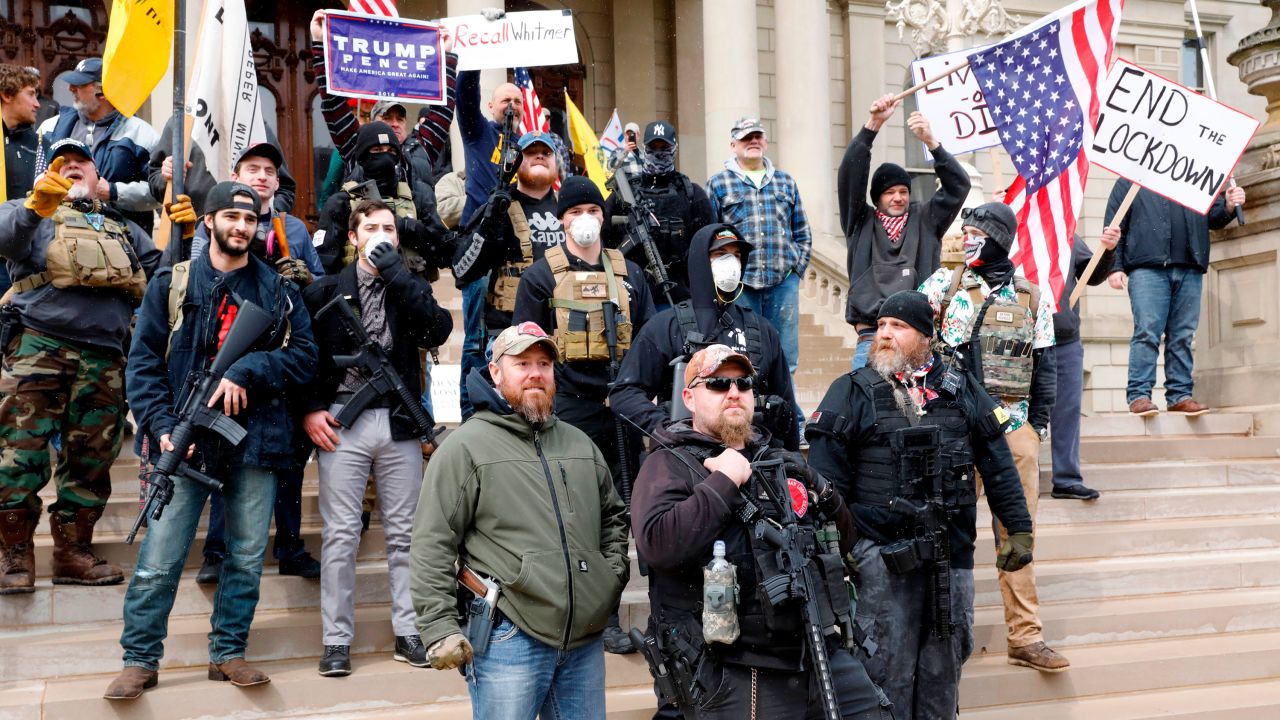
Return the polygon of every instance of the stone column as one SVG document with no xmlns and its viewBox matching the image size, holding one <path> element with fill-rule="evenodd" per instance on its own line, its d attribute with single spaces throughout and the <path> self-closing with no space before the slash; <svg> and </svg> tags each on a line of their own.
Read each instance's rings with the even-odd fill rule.
<svg viewBox="0 0 1280 720">
<path fill-rule="evenodd" d="M 447 0 L 446 17 L 454 17 L 466 15 L 479 15 L 482 9 L 496 6 L 492 0 Z M 493 90 L 499 85 L 507 81 L 506 69 L 481 70 L 481 91 L 480 96 L 481 110 L 487 114 L 486 102 L 492 97 Z M 454 169 L 459 170 L 465 168 L 465 153 L 456 121 L 452 127 L 452 154 Z"/>
<path fill-rule="evenodd" d="M 699 184 L 708 177 L 705 96 L 706 77 L 703 70 L 703 13 L 701 0 L 682 0 L 674 5 L 675 58 L 676 78 L 676 117 L 674 122 L 679 133 L 678 168 Z"/>
<path fill-rule="evenodd" d="M 614 86 L 617 110 L 624 121 L 637 123 L 642 128 L 656 117 L 656 88 L 654 80 L 656 65 L 654 0 L 626 0 L 625 4 L 615 0 L 612 13 L 614 52 Z"/>
<path fill-rule="evenodd" d="M 729 132 L 738 117 L 759 115 L 758 26 L 755 0 L 703 0 L 703 61 L 707 171 L 709 175 L 719 171 L 728 153 Z"/>
<path fill-rule="evenodd" d="M 833 195 L 834 189 L 830 111 L 831 97 L 828 65 L 830 36 L 829 20 L 825 0 L 795 0 L 775 5 L 775 44 L 777 75 L 777 141 L 781 152 L 774 159 L 778 166 L 796 178 L 814 235 L 830 234 L 833 227 Z"/>
</svg>

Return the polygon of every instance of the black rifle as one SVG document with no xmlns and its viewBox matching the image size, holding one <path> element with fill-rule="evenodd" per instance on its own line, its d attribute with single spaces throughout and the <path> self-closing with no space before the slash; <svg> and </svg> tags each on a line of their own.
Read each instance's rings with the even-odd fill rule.
<svg viewBox="0 0 1280 720">
<path fill-rule="evenodd" d="M 607 373 L 610 389 L 616 381 L 620 367 L 617 350 L 619 341 L 618 336 L 618 308 L 616 298 L 610 298 L 603 303 L 603 315 L 609 360 Z M 620 459 L 619 470 L 621 477 L 621 492 L 624 505 L 629 513 L 631 504 L 632 476 L 629 464 L 629 456 L 625 429 L 617 412 L 613 411 L 616 441 Z"/>
<path fill-rule="evenodd" d="M 921 561 L 931 561 L 933 580 L 930 586 L 930 615 L 933 634 L 939 639 L 948 639 L 953 631 L 951 615 L 950 548 L 949 522 L 943 494 L 943 481 L 941 467 L 941 435 L 938 426 L 930 425 L 899 429 L 891 436 L 891 447 L 899 463 L 899 478 L 925 491 L 927 500 L 918 504 L 901 497 L 894 497 L 889 504 L 891 512 L 913 518 L 916 536 L 909 544 L 895 543 L 881 550 L 891 571 L 901 572 L 912 564 L 911 558 L 894 567 L 896 553 L 914 553 L 914 564 L 917 568 Z"/>
<path fill-rule="evenodd" d="M 509 105 L 504 114 L 503 126 L 496 151 L 499 158 L 498 164 L 499 168 L 497 181 L 484 204 L 475 210 L 467 223 L 457 234 L 461 237 L 468 237 L 479 229 L 481 221 L 489 215 L 489 210 L 498 194 L 507 192 L 514 178 L 521 159 L 521 154 L 519 148 L 515 115 L 513 110 Z"/>
<path fill-rule="evenodd" d="M 803 533 L 786 491 L 784 461 L 780 458 L 752 462 L 753 472 L 761 476 L 760 485 L 783 514 L 781 523 L 772 522 L 757 510 L 751 523 L 753 538 L 766 542 L 776 550 L 780 574 L 765 580 L 762 587 L 770 603 L 776 607 L 794 599 L 801 604 L 805 630 L 804 637 L 808 656 L 817 679 L 824 713 L 827 720 L 841 720 L 841 716 L 823 630 L 831 623 L 824 623 L 819 603 L 820 590 L 825 584 L 818 576 L 822 571 L 814 560 L 812 536 Z"/>
<path fill-rule="evenodd" d="M 676 285 L 668 276 L 666 267 L 653 240 L 654 233 L 662 231 L 650 200 L 638 196 L 634 191 L 627 167 L 623 165 L 616 170 L 610 181 L 627 210 L 628 235 L 619 248 L 625 255 L 638 246 L 642 248 L 646 259 L 646 271 L 653 283 L 664 296 L 668 305 L 675 306 L 671 292 Z"/>
<path fill-rule="evenodd" d="M 336 310 L 341 327 L 358 347 L 354 355 L 333 355 L 334 365 L 340 369 L 357 368 L 366 379 L 365 383 L 339 411 L 335 419 L 343 428 L 350 428 L 366 407 L 376 399 L 388 395 L 398 399 L 414 424 L 413 432 L 420 437 L 432 437 L 435 423 L 421 403 L 409 390 L 395 369 L 389 357 L 380 344 L 370 338 L 361 321 L 354 312 L 345 296 L 339 294 L 316 313 L 317 321 L 332 310 Z"/>
<path fill-rule="evenodd" d="M 193 446 L 200 430 L 210 430 L 220 435 L 234 446 L 242 441 L 246 433 L 245 429 L 223 413 L 220 407 L 209 407 L 209 402 L 225 373 L 233 363 L 247 353 L 263 332 L 275 322 L 274 317 L 253 303 L 241 301 L 234 321 L 208 370 L 194 370 L 187 378 L 178 415 L 179 421 L 170 434 L 171 450 L 164 451 L 148 476 L 149 494 L 126 539 L 126 544 L 132 544 L 137 532 L 147 519 L 158 520 L 173 497 L 175 475 L 180 475 L 216 491 L 222 491 L 223 483 L 188 466 L 185 462 L 188 450 Z"/>
</svg>

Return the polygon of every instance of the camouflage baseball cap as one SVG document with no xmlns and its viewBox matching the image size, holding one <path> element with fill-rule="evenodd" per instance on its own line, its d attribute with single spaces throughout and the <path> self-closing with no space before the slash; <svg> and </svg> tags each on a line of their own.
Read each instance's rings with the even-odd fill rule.
<svg viewBox="0 0 1280 720">
<path fill-rule="evenodd" d="M 535 344 L 542 343 L 549 349 L 555 361 L 560 362 L 559 350 L 554 340 L 536 323 L 529 321 L 508 328 L 502 331 L 492 345 L 491 356 L 492 361 L 497 362 L 503 355 L 520 355 Z"/>
<path fill-rule="evenodd" d="M 685 370 L 685 383 L 688 388 L 694 380 L 711 376 L 718 369 L 726 363 L 736 363 L 747 375 L 753 375 L 755 371 L 748 357 L 723 344 L 713 344 L 694 353 Z"/>
</svg>

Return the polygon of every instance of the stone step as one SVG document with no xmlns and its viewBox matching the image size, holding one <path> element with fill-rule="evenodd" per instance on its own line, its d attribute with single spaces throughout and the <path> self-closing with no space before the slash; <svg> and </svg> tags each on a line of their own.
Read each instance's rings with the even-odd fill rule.
<svg viewBox="0 0 1280 720">
<path fill-rule="evenodd" d="M 1148 461 L 1160 461 L 1212 459 L 1275 458 L 1280 454 L 1280 438 L 1271 436 L 1231 437 L 1176 437 L 1144 438 L 1140 443 L 1128 438 L 1094 439 L 1081 443 L 1081 463 L 1138 463 Z M 1048 442 L 1043 449 L 1048 450 Z"/>
<path fill-rule="evenodd" d="M 1104 492 L 1119 490 L 1149 489 L 1153 490 L 1183 487 L 1201 487 L 1273 485 L 1280 481 L 1280 459 L 1244 459 L 1238 460 L 1086 464 L 1081 466 L 1081 473 L 1086 485 Z M 1052 490 L 1052 464 L 1044 461 L 1041 465 L 1041 492 L 1046 495 Z"/>
<path fill-rule="evenodd" d="M 1098 500 L 1089 502 L 1047 499 L 1039 504 L 1035 521 L 1039 527 L 1067 523 L 1096 523 L 1140 520 L 1269 514 L 1280 514 L 1280 485 L 1252 485 L 1235 487 L 1179 488 L 1147 490 L 1125 490 L 1108 492 Z M 990 526 L 991 511 L 984 499 L 979 499 L 977 524 L 981 527 Z"/>
<path fill-rule="evenodd" d="M 1187 720 L 1274 720 L 1280 712 L 1280 678 L 1259 681 L 1208 684 L 1138 693 L 1125 693 L 1093 697 L 1074 698 L 1069 702 L 1054 701 L 1045 703 L 1023 704 L 966 710 L 960 714 L 961 720 L 1075 720 L 1099 718 L 1109 720 L 1167 720 L 1181 718 Z"/>
<path fill-rule="evenodd" d="M 1071 649 L 1071 669 L 1065 673 L 1043 674 L 1031 669 L 1009 665 L 1004 653 L 972 656 L 965 666 L 961 682 L 960 703 L 962 709 L 1037 702 L 1061 702 L 1081 696 L 1094 696 L 1115 693 L 1150 692 L 1203 684 L 1265 680 L 1280 677 L 1280 630 L 1263 632 L 1222 634 L 1081 647 Z"/>
<path fill-rule="evenodd" d="M 1172 436 L 1241 435 L 1249 435 L 1253 432 L 1254 418 L 1250 413 L 1216 412 L 1192 418 L 1180 413 L 1165 413 L 1147 418 L 1125 414 L 1108 414 L 1081 418 L 1081 438 L 1111 438 L 1125 436 L 1165 437 Z"/>
</svg>

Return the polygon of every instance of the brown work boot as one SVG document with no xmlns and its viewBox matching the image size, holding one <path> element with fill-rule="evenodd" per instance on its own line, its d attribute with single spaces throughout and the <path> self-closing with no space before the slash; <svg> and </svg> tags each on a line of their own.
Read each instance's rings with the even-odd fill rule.
<svg viewBox="0 0 1280 720">
<path fill-rule="evenodd" d="M 1182 413 L 1189 417 L 1193 417 L 1203 415 L 1210 412 L 1210 408 L 1198 402 L 1191 397 L 1187 397 L 1178 402 L 1168 406 L 1168 411 L 1173 412 Z"/>
<path fill-rule="evenodd" d="M 1030 645 L 1022 647 L 1009 647 L 1007 651 L 1008 664 L 1018 666 L 1030 667 L 1042 672 L 1056 673 L 1065 671 L 1070 665 L 1069 660 L 1046 645 L 1042 640 Z"/>
<path fill-rule="evenodd" d="M 34 546 L 32 539 L 38 516 L 36 511 L 25 509 L 0 510 L 0 595 L 34 592 L 35 565 Z"/>
<path fill-rule="evenodd" d="M 1149 417 L 1157 415 L 1159 411 L 1157 407 L 1150 398 L 1139 398 L 1130 403 L 1129 408 L 1129 413 L 1144 417 Z"/>
<path fill-rule="evenodd" d="M 83 508 L 76 511 L 74 522 L 69 524 L 61 520 L 57 513 L 50 513 L 50 526 L 55 545 L 52 560 L 53 584 L 100 585 L 113 585 L 123 581 L 123 574 L 120 568 L 95 555 L 91 546 L 94 526 L 102 511 L 98 508 Z"/>
<path fill-rule="evenodd" d="M 109 700 L 132 700 L 138 698 L 147 689 L 155 687 L 158 682 L 158 672 L 135 666 L 127 666 L 122 671 L 110 684 L 103 697 Z"/>
<path fill-rule="evenodd" d="M 208 679 L 216 681 L 229 681 L 237 687 L 247 687 L 265 684 L 270 682 L 269 676 L 249 664 L 242 658 L 234 658 L 220 664 L 210 662 L 208 670 Z"/>
</svg>

